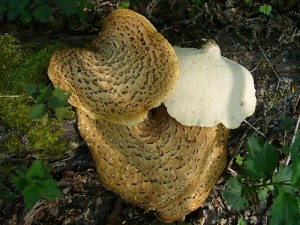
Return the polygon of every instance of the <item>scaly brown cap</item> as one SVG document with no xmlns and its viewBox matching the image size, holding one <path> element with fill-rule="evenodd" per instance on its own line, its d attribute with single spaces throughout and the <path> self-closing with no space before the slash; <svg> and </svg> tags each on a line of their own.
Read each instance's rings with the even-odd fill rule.
<svg viewBox="0 0 300 225">
<path fill-rule="evenodd" d="M 68 102 L 88 114 L 93 118 L 126 125 L 138 123 L 144 119 L 147 115 L 148 110 L 158 106 L 170 95 L 175 85 L 176 78 L 179 73 L 179 67 L 176 55 L 174 50 L 167 40 L 161 35 L 145 17 L 127 9 L 118 9 L 108 16 L 99 36 L 93 43 L 93 49 L 66 49 L 55 53 L 52 58 L 48 70 L 48 74 L 55 87 L 73 92 Z"/>
</svg>

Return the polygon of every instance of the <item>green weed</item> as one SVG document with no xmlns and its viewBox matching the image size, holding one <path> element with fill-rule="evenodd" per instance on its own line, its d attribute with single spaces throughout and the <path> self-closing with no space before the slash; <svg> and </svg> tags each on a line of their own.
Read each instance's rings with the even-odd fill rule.
<svg viewBox="0 0 300 225">
<path fill-rule="evenodd" d="M 260 5 L 259 9 L 259 13 L 260 12 L 268 16 L 272 15 L 271 14 L 272 8 L 272 6 L 268 4 L 262 4 L 264 5 Z"/>
<path fill-rule="evenodd" d="M 61 196 L 61 192 L 56 183 L 53 179 L 51 175 L 48 167 L 40 161 L 36 159 L 33 163 L 28 170 L 17 169 L 15 170 L 16 174 L 10 177 L 13 187 L 17 189 L 22 195 L 24 199 L 26 209 L 31 209 L 38 200 L 42 199 L 49 200 L 53 200 Z"/>
<path fill-rule="evenodd" d="M 31 111 L 28 115 L 29 119 L 37 119 L 46 117 L 49 119 L 54 115 L 60 121 L 68 117 L 71 113 L 70 114 L 71 107 L 68 103 L 68 99 L 72 93 L 66 92 L 60 89 L 53 89 L 51 85 L 37 84 L 26 84 L 24 87 L 25 92 L 29 95 L 33 97 L 35 104 L 32 106 Z"/>
<path fill-rule="evenodd" d="M 245 155 L 244 160 L 240 156 L 236 159 L 241 168 L 240 174 L 236 177 L 232 177 L 227 180 L 223 194 L 225 200 L 233 209 L 240 210 L 244 210 L 254 205 L 258 202 L 262 203 L 270 200 L 269 196 L 273 196 L 270 211 L 271 216 L 270 225 L 293 224 L 299 224 L 300 218 L 300 200 L 298 191 L 300 186 L 300 155 L 299 151 L 300 145 L 300 131 L 298 131 L 291 146 L 284 146 L 279 151 L 272 145 L 266 141 L 254 136 L 249 136 L 247 143 L 249 152 Z M 289 132 L 292 126 L 290 118 L 282 115 L 281 119 L 283 127 Z M 280 163 L 280 153 L 287 158 L 291 157 L 291 163 L 287 164 Z"/>
</svg>

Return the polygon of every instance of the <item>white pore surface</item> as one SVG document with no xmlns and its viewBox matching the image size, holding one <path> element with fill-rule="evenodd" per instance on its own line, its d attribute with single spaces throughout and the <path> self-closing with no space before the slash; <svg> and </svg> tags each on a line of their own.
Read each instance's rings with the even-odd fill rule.
<svg viewBox="0 0 300 225">
<path fill-rule="evenodd" d="M 198 126 L 211 127 L 221 123 L 228 128 L 233 129 L 239 127 L 243 120 L 254 113 L 256 104 L 255 90 L 253 78 L 251 74 L 247 69 L 235 62 L 221 56 L 220 48 L 217 44 L 209 42 L 200 49 L 174 47 L 178 58 L 181 71 L 172 95 L 164 103 L 167 108 L 169 114 L 179 122 L 184 125 L 189 126 Z"/>
</svg>

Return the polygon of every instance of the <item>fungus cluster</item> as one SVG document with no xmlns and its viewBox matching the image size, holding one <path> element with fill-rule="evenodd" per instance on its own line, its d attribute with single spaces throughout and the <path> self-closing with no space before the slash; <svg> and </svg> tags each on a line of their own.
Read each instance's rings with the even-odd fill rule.
<svg viewBox="0 0 300 225">
<path fill-rule="evenodd" d="M 253 113 L 255 105 L 255 91 L 251 74 L 243 67 L 221 56 L 219 48 L 215 44 L 206 46 L 201 50 L 173 48 L 145 17 L 127 9 L 118 9 L 108 16 L 99 36 L 93 43 L 93 49 L 68 49 L 56 52 L 51 60 L 48 71 L 49 76 L 55 87 L 73 92 L 68 102 L 76 108 L 80 133 L 87 143 L 93 157 L 102 184 L 128 202 L 139 206 L 146 210 L 154 210 L 159 219 L 165 222 L 171 222 L 182 219 L 185 215 L 201 206 L 226 166 L 226 144 L 229 128 L 238 127 L 245 117 Z"/>
</svg>

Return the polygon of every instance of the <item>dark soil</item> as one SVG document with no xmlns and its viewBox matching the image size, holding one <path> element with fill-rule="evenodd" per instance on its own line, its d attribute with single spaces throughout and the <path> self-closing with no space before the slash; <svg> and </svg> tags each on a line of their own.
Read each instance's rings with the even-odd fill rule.
<svg viewBox="0 0 300 225">
<path fill-rule="evenodd" d="M 206 38 L 216 40 L 222 51 L 223 55 L 243 65 L 252 72 L 256 86 L 258 102 L 256 112 L 236 130 L 232 130 L 228 146 L 228 168 L 223 175 L 207 200 L 205 205 L 186 217 L 184 221 L 193 224 L 237 224 L 238 218 L 242 215 L 248 224 L 268 224 L 267 211 L 269 206 L 262 208 L 250 208 L 242 214 L 231 209 L 224 201 L 221 194 L 225 181 L 234 171 L 236 167 L 233 158 L 237 152 L 242 153 L 246 151 L 245 141 L 247 136 L 253 133 L 264 135 L 267 140 L 278 146 L 284 141 L 290 142 L 292 137 L 286 137 L 283 129 L 278 126 L 278 117 L 283 114 L 290 116 L 295 125 L 299 115 L 300 81 L 300 33 L 299 29 L 300 19 L 300 5 L 298 1 L 288 0 L 268 1 L 273 7 L 271 17 L 258 12 L 259 1 L 253 1 L 253 6 L 248 6 L 242 1 L 227 0 L 217 1 L 203 1 L 197 6 L 196 1 L 168 0 L 154 0 L 148 1 L 140 0 L 132 9 L 146 16 L 163 35 L 174 45 L 199 48 Z M 87 147 L 78 137 L 80 146 L 74 155 L 49 163 L 63 193 L 62 198 L 53 202 L 39 201 L 31 211 L 25 211 L 22 197 L 13 203 L 7 204 L 0 202 L 0 224 L 77 224 L 105 224 L 109 225 L 120 224 L 130 225 L 137 224 L 161 224 L 152 212 L 147 213 L 135 206 L 129 205 L 101 186 Z M 98 1 L 97 9 L 103 9 L 90 15 L 89 19 L 86 23 L 58 18 L 56 23 L 50 25 L 36 24 L 28 24 L 25 28 L 19 25 L 7 25 L 3 22 L 3 29 L 0 33 L 11 33 L 24 42 L 32 41 L 42 43 L 52 42 L 58 39 L 67 42 L 73 46 L 83 46 L 99 33 L 102 19 L 118 5 L 121 1 Z M 74 123 L 68 131 L 77 134 Z"/>
</svg>

